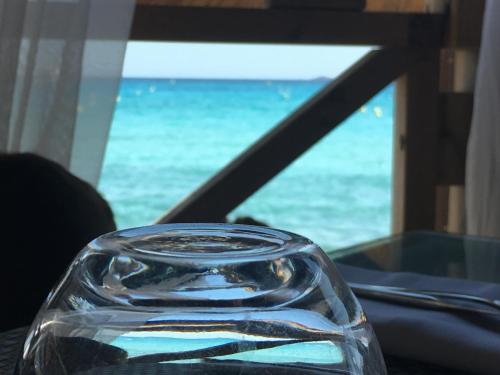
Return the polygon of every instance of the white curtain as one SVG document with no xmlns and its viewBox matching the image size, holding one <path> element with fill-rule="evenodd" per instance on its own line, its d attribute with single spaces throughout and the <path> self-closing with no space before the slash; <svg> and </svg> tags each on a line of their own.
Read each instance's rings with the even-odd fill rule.
<svg viewBox="0 0 500 375">
<path fill-rule="evenodd" d="M 93 185 L 97 185 L 101 170 L 103 157 L 117 97 L 124 56 L 135 5 L 135 0 L 0 0 L 0 152 L 33 152 L 57 162 Z"/>
<path fill-rule="evenodd" d="M 481 46 L 478 69 L 476 80 L 473 117 L 468 147 L 466 174 L 466 221 L 468 234 L 500 237 L 500 0 L 488 0 L 486 5 Z"/>
<path fill-rule="evenodd" d="M 500 237 L 500 21 L 500 0 L 488 0 L 486 4 L 479 61 L 474 94 L 474 106 L 473 117 L 468 145 L 466 171 L 466 225 L 468 234 L 492 237 Z M 475 243 L 465 241 L 465 248 L 467 267 L 467 273 L 469 278 L 485 281 L 500 282 L 498 267 L 500 260 L 500 255 L 495 244 L 484 242 L 479 247 Z"/>
</svg>

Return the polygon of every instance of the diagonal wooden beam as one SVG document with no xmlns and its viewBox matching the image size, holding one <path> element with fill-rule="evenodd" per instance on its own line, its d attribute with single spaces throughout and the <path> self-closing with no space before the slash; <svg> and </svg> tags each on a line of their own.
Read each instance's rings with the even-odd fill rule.
<svg viewBox="0 0 500 375">
<path fill-rule="evenodd" d="M 335 128 L 351 114 L 378 92 L 418 62 L 425 59 L 430 51 L 413 49 L 383 49 L 370 52 L 347 70 L 335 80 L 265 135 L 160 219 L 158 223 L 178 222 L 222 221 L 225 216 L 290 164 L 323 137 Z"/>
</svg>

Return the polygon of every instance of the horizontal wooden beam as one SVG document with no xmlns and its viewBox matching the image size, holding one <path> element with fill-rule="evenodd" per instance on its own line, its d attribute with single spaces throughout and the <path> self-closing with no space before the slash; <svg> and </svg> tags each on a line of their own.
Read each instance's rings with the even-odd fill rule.
<svg viewBox="0 0 500 375">
<path fill-rule="evenodd" d="M 366 4 L 366 0 L 309 0 L 305 1 L 301 0 L 266 0 L 265 4 L 267 8 L 284 8 L 288 9 L 293 8 L 303 9 L 312 8 L 323 10 L 328 10 L 355 11 L 361 11 L 365 8 Z"/>
<path fill-rule="evenodd" d="M 351 67 L 330 84 L 274 128 L 168 213 L 159 222 L 177 222 L 220 221 L 230 212 L 285 168 L 313 145 L 337 126 L 379 91 L 423 58 L 422 53 L 415 49 L 384 49 L 371 52 Z"/>
<path fill-rule="evenodd" d="M 472 119 L 473 103 L 473 93 L 443 93 L 441 96 L 442 120 L 440 135 L 440 148 L 438 178 L 438 183 L 444 185 L 465 185 L 465 168 L 467 144 Z"/>
<path fill-rule="evenodd" d="M 203 7 L 220 7 L 251 8 L 266 8 L 266 0 L 136 0 L 136 4 L 145 5 L 175 6 Z"/>
<path fill-rule="evenodd" d="M 226 7 L 249 8 L 264 8 L 269 7 L 269 0 L 135 0 L 139 4 L 151 4 L 167 6 L 189 6 L 212 7 Z M 382 12 L 419 12 L 421 13 L 428 12 L 428 0 L 366 0 L 366 5 L 365 9 L 369 11 Z M 338 1 L 320 0 L 328 6 L 331 3 L 340 2 Z M 309 2 L 302 0 L 294 0 L 303 4 Z M 339 0 L 345 3 L 350 0 Z"/>
<path fill-rule="evenodd" d="M 442 34 L 443 15 L 421 14 L 352 12 L 320 10 L 286 9 L 248 9 L 228 8 L 172 7 L 153 5 L 137 5 L 130 37 L 131 40 L 199 42 L 268 43 L 291 44 L 328 44 L 373 45 L 399 47 L 414 46 L 437 46 L 442 44 Z"/>
</svg>

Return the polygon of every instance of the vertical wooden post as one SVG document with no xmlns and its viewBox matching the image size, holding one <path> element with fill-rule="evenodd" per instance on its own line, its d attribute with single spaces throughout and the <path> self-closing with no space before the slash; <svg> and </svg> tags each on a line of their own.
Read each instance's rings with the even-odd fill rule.
<svg viewBox="0 0 500 375">
<path fill-rule="evenodd" d="M 405 204 L 404 206 L 405 186 L 406 144 L 407 94 L 407 77 L 406 75 L 399 78 L 396 82 L 395 99 L 394 134 L 393 139 L 394 143 L 393 148 L 393 159 L 392 214 L 392 233 L 402 233 L 405 229 L 404 222 Z"/>
<path fill-rule="evenodd" d="M 438 142 L 440 121 L 439 106 L 439 89 L 440 53 L 439 49 L 429 49 L 424 52 L 427 58 L 412 67 L 407 74 L 398 80 L 396 91 L 396 107 L 393 191 L 393 232 L 399 232 L 424 229 L 434 230 L 436 211 Z"/>
<path fill-rule="evenodd" d="M 480 39 L 484 1 L 451 0 L 449 4 L 450 13 L 446 35 L 446 49 L 441 51 L 441 72 L 436 72 L 439 61 L 438 51 L 431 52 L 427 63 L 420 66 L 398 81 L 394 156 L 393 217 L 393 232 L 400 232 L 418 229 L 446 230 L 453 232 L 462 232 L 464 227 L 464 192 L 463 183 L 443 181 L 435 165 L 446 161 L 440 160 L 438 135 L 446 119 L 438 104 L 432 105 L 431 102 L 437 102 L 438 91 L 461 93 L 472 91 L 474 81 L 477 53 Z M 428 0 L 428 10 L 439 10 L 445 2 L 433 0 Z"/>
<path fill-rule="evenodd" d="M 451 58 L 448 67 L 451 79 L 446 90 L 459 93 L 473 93 L 477 65 L 484 7 L 484 1 L 452 0 L 451 5 L 448 45 L 449 51 Z M 464 233 L 465 229 L 465 192 L 464 185 L 449 185 L 448 218 L 446 230 L 453 233 Z"/>
</svg>

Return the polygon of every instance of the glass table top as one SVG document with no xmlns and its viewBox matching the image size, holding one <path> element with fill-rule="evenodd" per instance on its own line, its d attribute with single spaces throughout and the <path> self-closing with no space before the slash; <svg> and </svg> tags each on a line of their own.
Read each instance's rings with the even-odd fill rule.
<svg viewBox="0 0 500 375">
<path fill-rule="evenodd" d="M 411 272 L 435 276 L 459 278 L 488 282 L 500 283 L 500 240 L 480 237 L 458 235 L 427 231 L 416 231 L 396 235 L 338 250 L 329 254 L 335 262 L 374 270 L 393 272 Z"/>
</svg>

